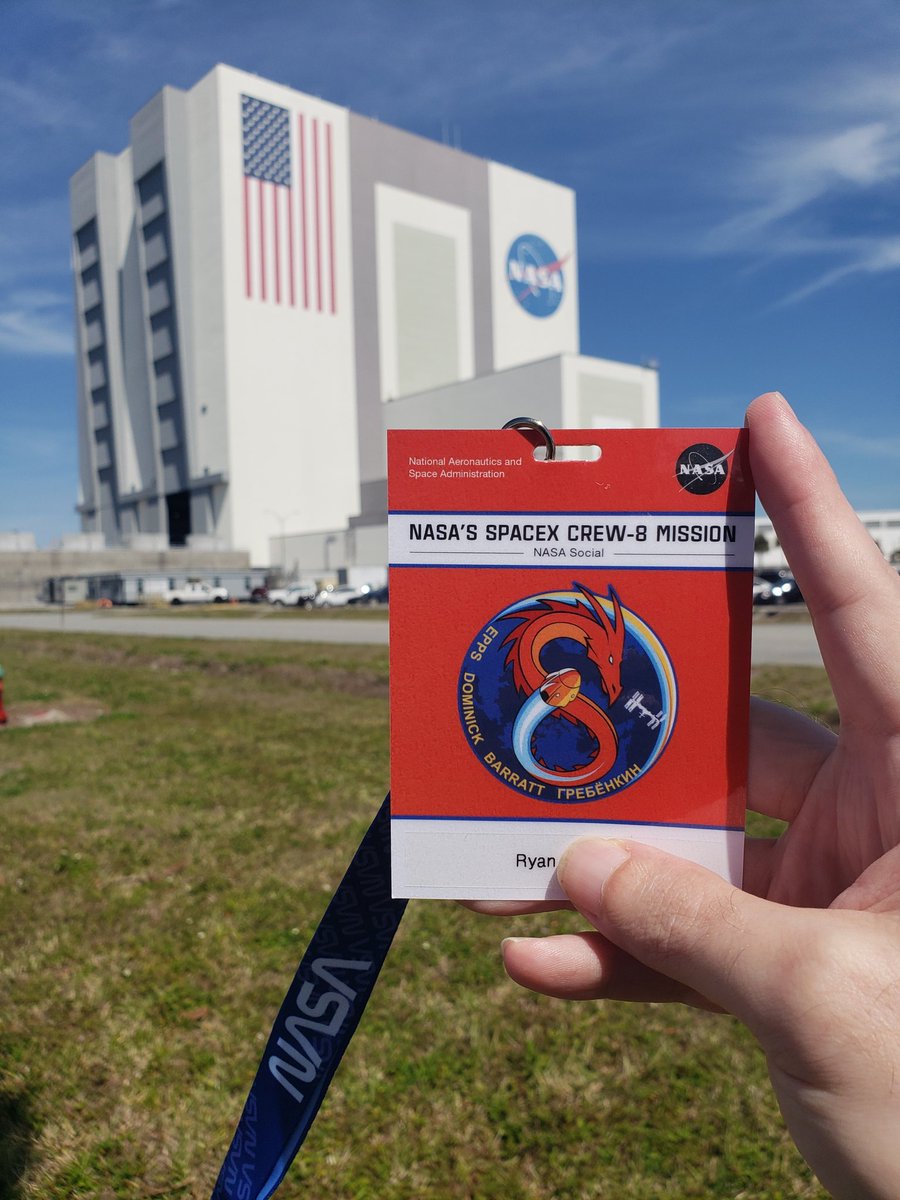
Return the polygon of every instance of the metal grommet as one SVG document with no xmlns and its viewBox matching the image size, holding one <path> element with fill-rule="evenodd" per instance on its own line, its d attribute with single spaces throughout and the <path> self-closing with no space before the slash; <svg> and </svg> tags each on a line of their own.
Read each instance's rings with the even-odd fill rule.
<svg viewBox="0 0 900 1200">
<path fill-rule="evenodd" d="M 501 427 L 503 430 L 510 429 L 527 429 L 535 432 L 543 439 L 547 452 L 546 461 L 555 460 L 556 448 L 552 435 L 543 422 L 534 418 L 521 416 L 512 418 Z"/>
</svg>

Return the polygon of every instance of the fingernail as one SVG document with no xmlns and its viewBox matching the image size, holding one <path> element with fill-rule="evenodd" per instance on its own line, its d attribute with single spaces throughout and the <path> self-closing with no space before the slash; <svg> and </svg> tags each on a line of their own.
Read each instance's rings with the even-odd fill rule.
<svg viewBox="0 0 900 1200">
<path fill-rule="evenodd" d="M 567 893 L 579 909 L 587 905 L 593 908 L 598 907 L 602 897 L 603 888 L 612 874 L 631 856 L 627 845 L 613 839 L 585 838 L 575 842 L 565 851 L 558 869 L 558 878 Z"/>
<path fill-rule="evenodd" d="M 772 393 L 780 399 L 780 400 L 785 406 L 793 415 L 794 411 L 790 403 L 784 395 L 784 394 L 779 391 Z"/>
<path fill-rule="evenodd" d="M 523 942 L 533 941 L 537 939 L 525 937 L 510 936 L 503 939 L 500 946 L 501 952 L 501 956 L 505 969 L 507 966 L 507 954 L 511 947 Z"/>
<path fill-rule="evenodd" d="M 792 408 L 783 393 L 776 390 L 770 392 L 762 393 L 755 399 L 760 401 L 764 397 L 770 395 L 780 400 L 782 404 L 786 407 L 791 414 L 795 415 Z M 744 423 L 745 428 L 749 426 L 748 415 L 745 414 Z M 749 406 L 752 408 L 753 404 Z"/>
</svg>

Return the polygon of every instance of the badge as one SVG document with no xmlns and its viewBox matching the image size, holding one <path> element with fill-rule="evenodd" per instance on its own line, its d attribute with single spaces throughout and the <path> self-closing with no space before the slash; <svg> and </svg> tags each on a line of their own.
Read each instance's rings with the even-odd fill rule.
<svg viewBox="0 0 900 1200">
<path fill-rule="evenodd" d="M 567 843 L 584 834 L 636 837 L 701 862 L 736 882 L 740 876 L 746 763 L 754 507 L 745 430 L 590 430 L 550 434 L 527 420 L 525 431 L 392 431 L 389 435 L 389 518 L 391 614 L 391 828 L 394 895 L 470 898 L 554 898 L 561 894 L 554 870 Z M 535 456 L 535 442 L 560 442 L 599 447 L 595 460 L 542 461 Z"/>
</svg>

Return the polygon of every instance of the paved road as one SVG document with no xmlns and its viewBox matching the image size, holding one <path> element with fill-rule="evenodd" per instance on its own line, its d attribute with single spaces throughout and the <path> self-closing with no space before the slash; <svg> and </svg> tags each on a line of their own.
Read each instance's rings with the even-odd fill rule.
<svg viewBox="0 0 900 1200">
<path fill-rule="evenodd" d="M 760 621 L 753 626 L 752 660 L 754 665 L 766 664 L 823 666 L 823 661 L 811 625 L 804 623 L 788 623 L 782 624 L 772 621 Z"/>
<path fill-rule="evenodd" d="M 239 640 L 264 640 L 364 644 L 388 644 L 388 621 L 341 619 L 274 619 L 266 614 L 248 618 L 122 616 L 117 613 L 98 611 L 60 614 L 53 612 L 21 613 L 0 613 L 0 629 L 5 628 L 108 634 Z M 803 623 L 781 623 L 776 620 L 759 620 L 753 628 L 753 664 L 823 665 L 810 625 Z"/>
<path fill-rule="evenodd" d="M 371 619 L 283 618 L 265 613 L 258 617 L 232 617 L 125 616 L 100 610 L 96 612 L 58 613 L 0 613 L 0 629 L 9 628 L 101 634 L 227 640 L 271 640 L 275 641 L 366 644 L 388 644 L 388 624 L 386 620 Z"/>
</svg>

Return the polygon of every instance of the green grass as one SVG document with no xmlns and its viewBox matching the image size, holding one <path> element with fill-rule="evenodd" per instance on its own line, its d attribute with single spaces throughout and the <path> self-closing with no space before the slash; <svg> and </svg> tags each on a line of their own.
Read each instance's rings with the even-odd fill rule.
<svg viewBox="0 0 900 1200">
<path fill-rule="evenodd" d="M 208 1197 L 274 1015 L 308 938 L 382 795 L 387 777 L 387 656 L 384 648 L 245 644 L 5 633 L 1 650 L 9 702 L 100 700 L 107 714 L 93 723 L 6 730 L 0 739 L 0 1198 L 14 1200 Z M 369 1008 L 315 1126 L 278 1197 L 443 1200 L 778 1198 L 823 1196 L 783 1131 L 761 1057 L 747 1032 L 733 1020 L 671 1006 L 560 1003 L 523 992 L 504 978 L 496 945 L 513 923 L 478 917 L 450 903 L 412 902 Z M 833 703 L 821 670 L 761 671 L 757 689 L 804 704 L 827 719 Z M 519 928 L 537 932 L 573 927 L 571 914 L 520 919 Z"/>
</svg>

